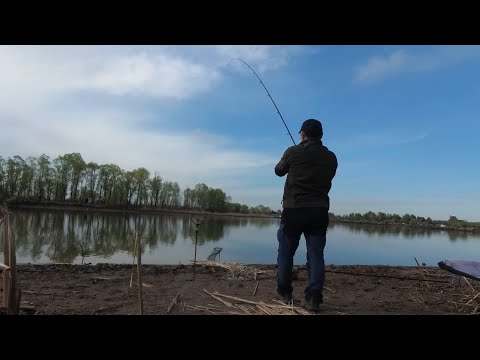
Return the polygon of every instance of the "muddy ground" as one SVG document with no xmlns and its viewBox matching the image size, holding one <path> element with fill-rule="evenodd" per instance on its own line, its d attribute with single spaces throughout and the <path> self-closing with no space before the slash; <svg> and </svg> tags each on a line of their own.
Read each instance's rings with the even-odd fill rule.
<svg viewBox="0 0 480 360">
<path fill-rule="evenodd" d="M 318 315 L 433 315 L 478 313 L 480 298 L 480 282 L 457 277 L 442 269 L 430 267 L 345 266 L 328 266 L 324 294 L 324 305 Z M 276 301 L 276 270 L 274 265 L 248 265 L 242 273 L 220 267 L 197 265 L 195 281 L 193 278 L 193 267 L 189 265 L 144 265 L 142 269 L 143 313 L 149 315 L 282 314 L 313 314 L 302 309 L 300 303 L 307 280 L 306 267 L 298 267 L 293 284 L 294 288 L 294 305 L 289 307 Z M 21 314 L 52 315 L 138 315 L 140 311 L 139 292 L 136 269 L 131 265 L 100 264 L 94 265 L 71 265 L 65 264 L 37 265 L 23 264 L 18 266 L 18 286 L 21 291 Z"/>
</svg>

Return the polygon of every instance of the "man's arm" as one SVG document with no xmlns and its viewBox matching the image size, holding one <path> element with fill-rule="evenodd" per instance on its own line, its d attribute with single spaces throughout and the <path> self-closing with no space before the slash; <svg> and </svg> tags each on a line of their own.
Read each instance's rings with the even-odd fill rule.
<svg viewBox="0 0 480 360">
<path fill-rule="evenodd" d="M 289 170 L 290 165 L 289 162 L 291 155 L 291 147 L 286 150 L 278 164 L 275 167 L 275 174 L 280 177 L 281 177 L 287 174 Z"/>
</svg>

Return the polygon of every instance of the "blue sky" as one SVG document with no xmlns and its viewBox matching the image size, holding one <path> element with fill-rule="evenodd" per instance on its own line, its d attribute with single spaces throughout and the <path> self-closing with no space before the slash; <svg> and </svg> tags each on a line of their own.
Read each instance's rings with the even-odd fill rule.
<svg viewBox="0 0 480 360">
<path fill-rule="evenodd" d="M 261 84 L 244 64 L 230 59 L 240 57 L 255 69 L 269 90 L 297 143 L 299 126 L 307 118 L 318 118 L 324 125 L 324 145 L 336 153 L 339 165 L 330 194 L 332 212 L 339 214 L 368 211 L 404 214 L 409 213 L 436 219 L 447 219 L 451 215 L 471 221 L 480 221 L 479 157 L 480 111 L 480 46 L 216 46 L 210 45 L 170 46 L 0 46 L 0 156 L 38 156 L 44 153 L 52 158 L 71 152 L 80 152 L 85 160 L 100 163 L 115 163 L 125 170 L 144 167 L 170 181 L 177 181 L 183 189 L 201 182 L 211 187 L 221 187 L 234 201 L 253 206 L 260 204 L 280 210 L 284 178 L 275 177 L 273 168 L 292 141 Z"/>
</svg>

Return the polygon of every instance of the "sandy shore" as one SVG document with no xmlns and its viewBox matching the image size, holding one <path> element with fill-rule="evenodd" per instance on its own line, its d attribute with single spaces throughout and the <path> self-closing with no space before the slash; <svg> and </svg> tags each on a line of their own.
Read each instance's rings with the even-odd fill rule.
<svg viewBox="0 0 480 360">
<path fill-rule="evenodd" d="M 143 312 L 147 315 L 170 315 L 259 314 L 309 314 L 300 304 L 307 278 L 306 267 L 298 267 L 293 284 L 294 288 L 294 306 L 287 307 L 276 299 L 276 270 L 274 265 L 248 265 L 232 267 L 230 263 L 219 266 L 197 265 L 195 280 L 193 280 L 193 267 L 182 265 L 143 265 L 142 270 Z M 480 291 L 480 282 L 456 277 L 457 282 L 452 284 L 452 274 L 442 269 L 429 267 L 350 266 L 327 266 L 323 309 L 316 315 L 328 315 L 407 314 L 411 315 L 466 314 L 477 313 L 480 303 L 480 296 L 475 297 Z M 101 264 L 93 265 L 72 265 L 64 264 L 42 265 L 23 264 L 18 266 L 18 286 L 21 292 L 21 314 L 26 314 L 28 309 L 38 315 L 137 315 L 140 311 L 139 292 L 136 269 L 130 265 Z"/>
</svg>

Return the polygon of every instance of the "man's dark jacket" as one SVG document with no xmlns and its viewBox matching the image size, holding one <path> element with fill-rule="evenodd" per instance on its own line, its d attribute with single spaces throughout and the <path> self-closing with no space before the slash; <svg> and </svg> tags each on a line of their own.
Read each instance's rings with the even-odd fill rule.
<svg viewBox="0 0 480 360">
<path fill-rule="evenodd" d="M 332 180 L 335 176 L 338 164 L 335 154 L 322 144 L 321 139 L 315 138 L 305 140 L 299 144 L 288 148 L 275 168 L 275 174 L 281 177 L 288 173 L 285 183 L 283 198 L 283 208 L 319 207 L 329 209 L 330 203 L 328 194 L 331 188 Z"/>
</svg>

